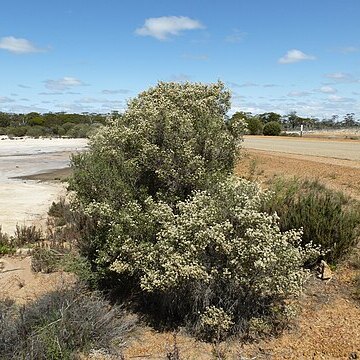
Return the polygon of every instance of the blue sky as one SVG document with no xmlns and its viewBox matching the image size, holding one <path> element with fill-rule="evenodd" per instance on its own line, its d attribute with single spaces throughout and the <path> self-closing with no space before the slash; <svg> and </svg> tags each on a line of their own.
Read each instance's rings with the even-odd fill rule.
<svg viewBox="0 0 360 360">
<path fill-rule="evenodd" d="M 110 0 L 97 1 L 93 0 L 2 0 L 0 7 L 0 111 L 21 112 L 39 111 L 94 112 L 106 112 L 125 109 L 127 100 L 160 81 L 183 81 L 206 82 L 223 81 L 232 92 L 232 111 L 249 111 L 256 113 L 274 111 L 284 114 L 295 110 L 301 115 L 322 117 L 353 112 L 360 118 L 360 0 L 354 0 L 172 0 L 134 0 L 130 1 Z"/>
</svg>

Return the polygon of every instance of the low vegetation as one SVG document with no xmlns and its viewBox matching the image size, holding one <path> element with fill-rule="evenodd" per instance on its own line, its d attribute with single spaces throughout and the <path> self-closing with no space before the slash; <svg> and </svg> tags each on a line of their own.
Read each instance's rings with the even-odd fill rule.
<svg viewBox="0 0 360 360">
<path fill-rule="evenodd" d="M 72 359 L 80 353 L 88 354 L 92 349 L 115 354 L 120 358 L 124 340 L 133 323 L 117 305 L 126 304 L 132 310 L 142 314 L 144 320 L 161 329 L 184 327 L 193 335 L 216 344 L 233 333 L 249 339 L 276 334 L 286 327 L 294 314 L 293 299 L 301 293 L 312 265 L 323 258 L 334 264 L 343 259 L 359 240 L 360 208 L 358 203 L 313 181 L 276 179 L 265 192 L 256 183 L 232 176 L 241 151 L 242 136 L 246 128 L 254 134 L 280 135 L 280 119 L 275 113 L 249 121 L 240 116 L 225 117 L 230 105 L 230 94 L 220 82 L 212 85 L 194 84 L 162 83 L 142 93 L 130 102 L 125 113 L 111 120 L 91 137 L 89 151 L 72 157 L 73 174 L 69 188 L 73 193 L 71 204 L 62 199 L 49 208 L 49 229 L 45 235 L 33 227 L 18 227 L 13 237 L 0 232 L 0 254 L 10 253 L 24 245 L 32 247 L 32 269 L 37 272 L 72 271 L 88 286 L 78 285 L 52 292 L 21 308 L 8 301 L 0 301 L 0 353 L 3 359 Z M 180 356 L 175 336 L 173 349 L 169 350 L 167 358 L 176 360 Z M 112 301 L 112 306 L 98 294 L 88 290 L 95 287 L 104 290 Z M 41 124 L 33 122 L 32 129 L 40 130 Z"/>
<path fill-rule="evenodd" d="M 282 128 L 280 124 L 280 123 L 273 121 L 265 124 L 263 128 L 263 133 L 264 135 L 273 136 L 277 136 L 281 134 Z"/>
<path fill-rule="evenodd" d="M 273 112 L 269 112 L 258 114 L 253 114 L 250 112 L 244 112 L 240 111 L 235 113 L 232 117 L 232 120 L 237 119 L 243 120 L 247 125 L 247 133 L 251 135 L 257 135 L 266 134 L 269 130 L 268 123 L 275 123 L 279 125 L 273 125 L 269 128 L 275 127 L 273 126 L 279 127 L 285 131 L 281 135 L 294 134 L 299 136 L 301 125 L 305 131 L 316 130 L 330 130 L 347 129 L 351 128 L 357 131 L 360 129 L 360 120 L 356 118 L 354 113 L 348 113 L 341 119 L 338 115 L 334 115 L 329 118 L 324 118 L 322 119 L 310 117 L 302 117 L 297 115 L 295 111 L 293 111 L 285 115 L 281 115 Z M 281 131 L 277 130 L 274 135 L 279 135 Z M 353 139 L 357 139 L 356 135 Z"/>
<path fill-rule="evenodd" d="M 291 229 L 302 229 L 302 246 L 304 247 L 311 244 L 320 245 L 324 254 L 324 258 L 328 261 L 334 264 L 346 256 L 351 249 L 356 245 L 359 240 L 360 230 L 360 204 L 342 193 L 337 191 L 330 190 L 316 181 L 295 179 L 291 180 L 278 178 L 269 186 L 274 195 L 266 202 L 264 209 L 268 213 L 272 214 L 276 213 L 279 217 L 279 226 L 282 231 L 287 231 Z"/>
<path fill-rule="evenodd" d="M 88 137 L 96 131 L 100 126 L 106 122 L 106 118 L 113 116 L 111 115 L 85 113 L 81 114 L 53 113 L 48 113 L 42 114 L 34 112 L 26 114 L 17 114 L 0 112 L 0 135 L 6 135 L 10 137 L 21 137 L 26 136 L 38 138 L 39 137 L 62 137 L 81 138 Z"/>
<path fill-rule="evenodd" d="M 98 294 L 87 290 L 80 283 L 76 285 L 51 292 L 26 305 L 19 306 L 8 300 L 0 300 L 0 352 L 2 360 L 23 359 L 35 359 L 39 360 L 60 359 L 73 359 L 81 353 L 87 354 L 92 350 L 100 349 L 106 354 L 115 354 L 120 358 L 125 339 L 133 324 L 132 320 L 118 306 L 111 306 Z"/>
</svg>

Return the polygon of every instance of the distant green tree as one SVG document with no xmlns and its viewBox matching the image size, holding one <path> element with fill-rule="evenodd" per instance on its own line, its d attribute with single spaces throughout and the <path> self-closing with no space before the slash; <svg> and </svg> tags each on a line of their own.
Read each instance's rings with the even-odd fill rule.
<svg viewBox="0 0 360 360">
<path fill-rule="evenodd" d="M 263 130 L 263 134 L 265 135 L 272 136 L 276 136 L 280 135 L 282 128 L 281 129 L 281 124 L 275 121 L 274 122 L 270 122 L 265 124 Z"/>
<path fill-rule="evenodd" d="M 277 113 L 273 112 L 266 112 L 268 113 L 263 113 L 259 115 L 259 117 L 264 124 L 268 122 L 274 121 L 279 122 L 281 122 L 281 115 Z"/>
</svg>

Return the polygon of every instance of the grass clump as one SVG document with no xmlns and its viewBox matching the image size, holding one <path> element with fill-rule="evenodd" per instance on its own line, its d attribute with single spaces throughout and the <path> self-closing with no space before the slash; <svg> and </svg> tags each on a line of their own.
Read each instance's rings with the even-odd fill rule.
<svg viewBox="0 0 360 360">
<path fill-rule="evenodd" d="M 121 309 L 115 306 L 111 307 L 99 294 L 90 292 L 80 285 L 59 289 L 45 295 L 33 302 L 21 307 L 15 306 L 11 301 L 5 300 L 0 301 L 0 358 L 4 360 L 11 359 L 35 359 L 39 360 L 60 359 L 73 359 L 80 353 L 87 353 L 92 350 L 102 349 L 108 353 L 116 354 L 120 358 L 125 338 L 133 324 L 133 320 L 127 317 Z"/>
<path fill-rule="evenodd" d="M 297 179 L 287 180 L 283 178 L 277 178 L 271 184 L 269 189 L 273 191 L 273 196 L 265 202 L 264 210 L 271 214 L 276 213 L 279 217 L 279 226 L 282 231 L 303 228 L 302 243 L 303 246 L 310 244 L 320 245 L 325 254 L 324 256 L 327 261 L 334 264 L 344 257 L 357 242 L 359 238 L 360 230 L 360 207 L 358 202 L 345 195 L 341 192 L 328 189 L 317 181 L 309 180 L 301 180 Z"/>
<path fill-rule="evenodd" d="M 2 232 L 2 229 L 0 225 L 0 255 L 4 255 L 13 253 L 15 251 L 11 241 L 11 239 L 7 234 Z"/>
</svg>

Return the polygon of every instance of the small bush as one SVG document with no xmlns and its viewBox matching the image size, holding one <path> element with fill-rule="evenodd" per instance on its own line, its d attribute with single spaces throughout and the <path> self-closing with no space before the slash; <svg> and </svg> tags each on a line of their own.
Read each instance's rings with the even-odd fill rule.
<svg viewBox="0 0 360 360">
<path fill-rule="evenodd" d="M 272 136 L 276 136 L 280 135 L 281 131 L 281 124 L 275 121 L 273 121 L 268 123 L 267 123 L 264 125 L 263 132 L 264 135 Z"/>
<path fill-rule="evenodd" d="M 0 225 L 0 255 L 10 254 L 10 253 L 14 252 L 14 248 L 12 244 L 11 238 L 5 233 L 2 232 L 2 229 Z"/>
<path fill-rule="evenodd" d="M 37 125 L 29 127 L 26 133 L 27 136 L 37 138 L 43 136 L 44 136 L 47 134 L 46 129 L 45 127 Z"/>
<path fill-rule="evenodd" d="M 54 249 L 45 247 L 37 247 L 32 252 L 31 263 L 31 267 L 34 272 L 51 273 L 55 271 L 60 270 L 61 266 L 60 265 L 61 260 L 64 255 L 65 254 Z"/>
<path fill-rule="evenodd" d="M 133 320 L 129 319 L 121 309 L 115 306 L 111 307 L 99 294 L 88 292 L 81 284 L 68 288 L 60 289 L 45 295 L 33 302 L 21 307 L 17 307 L 11 302 L 4 300 L 0 300 L 0 358 L 4 360 L 27 359 L 41 360 L 58 359 L 66 360 L 74 359 L 79 352 L 86 353 L 93 349 L 105 349 L 109 352 L 121 356 L 120 352 L 124 345 L 125 337 L 133 325 Z"/>
<path fill-rule="evenodd" d="M 26 244 L 34 244 L 39 242 L 43 239 L 43 235 L 40 229 L 36 229 L 36 227 L 32 225 L 33 226 L 20 225 L 22 226 L 16 225 L 16 229 L 15 234 L 13 241 L 14 245 L 18 247 L 22 246 Z"/>
<path fill-rule="evenodd" d="M 255 116 L 251 116 L 246 119 L 247 129 L 249 134 L 252 135 L 261 135 L 263 132 L 263 128 L 264 126 L 262 122 L 259 118 Z"/>
<path fill-rule="evenodd" d="M 359 203 L 346 196 L 342 193 L 328 189 L 316 181 L 292 179 L 294 180 L 287 180 L 278 178 L 271 184 L 270 188 L 273 192 L 273 197 L 266 202 L 264 210 L 271 214 L 276 213 L 280 217 L 279 224 L 282 231 L 303 228 L 302 245 L 305 246 L 311 243 L 321 246 L 326 253 L 325 256 L 326 260 L 332 263 L 336 263 L 347 254 L 350 249 L 357 243 L 360 232 L 360 208 Z"/>
<path fill-rule="evenodd" d="M 26 126 L 16 126 L 12 127 L 8 127 L 7 130 L 7 134 L 9 137 L 12 136 L 17 137 L 21 137 L 25 136 L 28 130 L 28 127 Z"/>
</svg>

